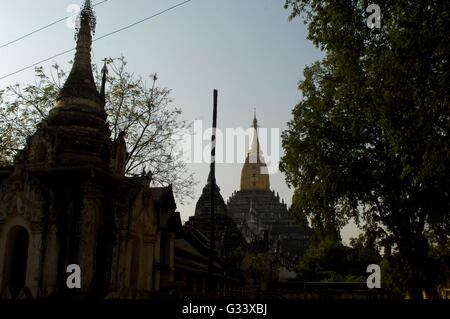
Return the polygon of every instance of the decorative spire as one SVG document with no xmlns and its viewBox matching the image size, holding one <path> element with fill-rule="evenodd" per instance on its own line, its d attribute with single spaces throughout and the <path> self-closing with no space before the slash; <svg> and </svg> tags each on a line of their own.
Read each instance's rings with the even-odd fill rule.
<svg viewBox="0 0 450 319">
<path fill-rule="evenodd" d="M 208 175 L 207 182 L 205 186 L 205 190 L 206 189 L 209 191 L 211 181 L 212 177 L 211 170 Z M 217 184 L 215 180 L 215 187 L 216 191 L 220 191 L 220 187 Z"/>
<path fill-rule="evenodd" d="M 211 183 L 212 175 L 211 177 L 212 173 L 211 175 L 211 169 L 208 175 L 207 182 L 207 184 L 210 184 Z"/>
<path fill-rule="evenodd" d="M 81 98 L 89 100 L 95 103 L 100 112 L 102 109 L 102 99 L 96 87 L 92 71 L 91 62 L 91 57 L 92 35 L 95 31 L 96 19 L 90 0 L 86 0 L 80 13 L 79 18 L 79 27 L 77 27 L 75 37 L 77 41 L 76 50 L 72 69 L 58 97 L 57 106 L 63 106 L 70 103 L 65 99 Z M 84 100 L 82 104 L 86 104 Z"/>
<path fill-rule="evenodd" d="M 104 64 L 104 65 L 101 71 L 102 75 L 102 80 L 100 94 L 103 99 L 105 98 L 105 90 L 107 78 L 108 71 L 107 67 L 106 58 Z"/>
<path fill-rule="evenodd" d="M 260 148 L 259 144 L 257 127 L 258 127 L 257 123 L 256 114 L 256 107 L 254 112 L 253 127 L 253 134 L 251 142 L 248 153 L 248 157 L 249 157 L 251 163 L 257 163 L 261 161 L 262 159 L 262 154 L 260 154 Z"/>
<path fill-rule="evenodd" d="M 77 24 L 75 36 L 75 41 L 78 38 L 81 27 L 81 22 L 84 18 L 89 20 L 89 26 L 91 31 L 93 35 L 95 34 L 96 22 L 96 17 L 94 12 L 92 8 L 91 1 L 89 0 L 85 0 L 83 7 L 80 13 L 77 18 Z"/>
<path fill-rule="evenodd" d="M 247 154 L 245 162 L 241 172 L 241 176 L 240 189 L 243 190 L 269 190 L 270 188 L 269 175 L 266 173 L 267 169 L 260 146 L 258 138 L 258 125 L 256 117 L 256 110 L 255 112 L 253 122 L 253 134 Z"/>
</svg>

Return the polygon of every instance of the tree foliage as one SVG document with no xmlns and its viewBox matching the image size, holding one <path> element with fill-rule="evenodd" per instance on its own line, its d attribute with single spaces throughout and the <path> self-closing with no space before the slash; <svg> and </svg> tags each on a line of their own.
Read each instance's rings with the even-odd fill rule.
<svg viewBox="0 0 450 319">
<path fill-rule="evenodd" d="M 173 184 L 175 195 L 181 200 L 192 197 L 192 188 L 194 184 L 193 175 L 186 172 L 186 165 L 177 154 L 177 141 L 174 137 L 178 133 L 188 128 L 187 124 L 179 119 L 181 108 L 173 107 L 170 95 L 170 90 L 156 85 L 158 79 L 156 74 L 150 76 L 150 85 L 143 79 L 129 72 L 126 67 L 127 63 L 124 57 L 105 59 L 108 67 L 107 85 L 105 95 L 106 102 L 105 109 L 108 115 L 108 121 L 113 140 L 117 138 L 123 130 L 126 134 L 125 138 L 129 155 L 126 164 L 126 175 L 131 176 L 141 175 L 143 170 L 152 171 L 152 180 L 155 185 L 162 185 Z M 17 84 L 8 86 L 5 90 L 0 91 L 0 165 L 5 165 L 11 163 L 16 152 L 24 146 L 27 137 L 33 134 L 38 123 L 47 116 L 49 111 L 55 106 L 56 100 L 68 74 L 59 65 L 54 64 L 48 73 L 41 67 L 35 68 L 36 78 L 35 83 L 23 85 Z M 92 65 L 98 88 L 101 82 L 101 74 L 97 66 Z"/>
<path fill-rule="evenodd" d="M 259 294 L 267 289 L 267 284 L 277 278 L 279 273 L 279 268 L 276 264 L 274 255 L 270 253 L 260 253 L 256 254 L 248 254 L 243 258 L 242 262 L 241 269 L 244 275 L 247 280 L 251 279 L 257 290 Z"/>
<path fill-rule="evenodd" d="M 321 241 L 318 246 L 311 245 L 300 262 L 296 269 L 297 274 L 297 278 L 304 281 L 346 282 L 365 282 L 367 265 L 379 263 L 381 258 L 377 250 L 364 236 L 360 235 L 357 239 L 353 239 L 351 243 L 351 247 L 346 246 L 339 242 L 328 240 Z"/>
<path fill-rule="evenodd" d="M 449 138 L 449 106 L 448 102 L 449 80 L 449 1 L 377 1 L 382 13 L 381 29 L 371 29 L 366 25 L 368 1 L 341 1 L 287 0 L 284 7 L 292 9 L 291 18 L 301 16 L 308 25 L 308 39 L 327 53 L 325 58 L 304 69 L 304 80 L 298 82 L 303 98 L 293 111 L 293 117 L 282 137 L 285 154 L 281 162 L 281 170 L 286 174 L 288 183 L 296 188 L 296 210 L 309 217 L 314 224 L 336 230 L 352 218 L 377 240 L 377 244 L 398 253 L 401 266 L 409 272 L 404 287 L 412 297 L 420 297 L 422 288 L 427 285 L 423 273 L 426 269 L 425 261 L 431 246 L 448 247 L 450 230 L 449 215 Z M 399 272 L 395 276 L 403 276 L 405 272 Z"/>
</svg>

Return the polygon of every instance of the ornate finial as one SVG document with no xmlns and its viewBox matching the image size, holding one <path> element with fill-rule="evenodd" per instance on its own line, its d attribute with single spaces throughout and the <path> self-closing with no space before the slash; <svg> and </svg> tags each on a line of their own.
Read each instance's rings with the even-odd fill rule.
<svg viewBox="0 0 450 319">
<path fill-rule="evenodd" d="M 101 70 L 101 72 L 103 75 L 107 75 L 108 74 L 107 63 L 107 59 L 102 60 L 104 61 L 104 64 Z"/>
<path fill-rule="evenodd" d="M 150 169 L 148 173 L 146 173 L 145 167 L 143 167 L 142 170 L 141 177 L 142 185 L 149 186 L 152 180 L 152 173 Z"/>
<path fill-rule="evenodd" d="M 78 15 L 76 24 L 77 26 L 75 30 L 76 31 L 75 35 L 75 39 L 77 40 L 79 35 L 79 30 L 80 32 L 82 22 L 86 19 L 87 19 L 90 29 L 90 30 L 94 36 L 95 32 L 96 24 L 96 17 L 94 12 L 92 8 L 91 1 L 89 0 L 85 0 L 82 10 L 81 10 L 79 15 Z"/>
<path fill-rule="evenodd" d="M 254 115 L 253 124 L 253 128 L 255 128 L 256 130 L 257 126 L 256 111 L 256 108 L 254 108 Z"/>
<path fill-rule="evenodd" d="M 102 80 L 100 93 L 103 99 L 105 96 L 105 91 L 107 76 L 108 72 L 106 59 L 104 59 L 104 65 L 101 71 L 102 75 Z"/>
</svg>

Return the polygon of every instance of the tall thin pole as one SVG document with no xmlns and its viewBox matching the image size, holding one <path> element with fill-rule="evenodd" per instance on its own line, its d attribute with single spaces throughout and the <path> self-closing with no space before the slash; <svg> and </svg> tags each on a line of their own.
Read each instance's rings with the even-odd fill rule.
<svg viewBox="0 0 450 319">
<path fill-rule="evenodd" d="M 211 205 L 210 222 L 211 226 L 210 231 L 210 240 L 209 263 L 208 267 L 209 287 L 211 293 L 216 289 L 214 288 L 213 271 L 214 254 L 215 246 L 215 204 L 214 200 L 215 190 L 215 155 L 216 137 L 217 115 L 217 99 L 218 91 L 214 88 L 213 95 L 213 123 L 212 127 L 211 148 L 211 159 L 210 170 L 211 178 L 210 182 L 211 194 Z"/>
</svg>

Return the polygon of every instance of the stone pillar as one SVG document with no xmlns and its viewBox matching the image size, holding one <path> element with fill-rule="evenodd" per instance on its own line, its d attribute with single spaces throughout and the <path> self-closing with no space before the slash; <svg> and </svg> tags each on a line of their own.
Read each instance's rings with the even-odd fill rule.
<svg viewBox="0 0 450 319">
<path fill-rule="evenodd" d="M 155 235 L 144 235 L 143 249 L 142 256 L 142 272 L 143 280 L 142 280 L 139 288 L 140 290 L 151 291 L 153 287 L 153 265 L 154 251 L 155 239 L 156 241 Z"/>
<path fill-rule="evenodd" d="M 114 234 L 113 241 L 113 246 L 112 250 L 110 276 L 110 280 L 108 284 L 108 288 L 111 292 L 109 296 L 110 297 L 117 293 L 118 285 L 118 268 L 119 264 L 120 248 L 120 231 L 118 231 Z"/>
<path fill-rule="evenodd" d="M 160 264 L 161 260 L 161 231 L 157 231 L 159 232 L 156 235 L 155 245 L 154 252 L 154 263 Z M 153 283 L 155 292 L 160 290 L 160 270 L 155 268 L 154 273 L 154 283 Z"/>
<path fill-rule="evenodd" d="M 58 268 L 58 264 L 59 250 L 60 244 L 58 240 L 57 233 L 57 225 L 53 224 L 49 226 L 49 230 L 47 236 L 45 257 L 44 264 L 44 278 L 43 282 L 44 296 L 46 297 L 50 295 L 57 288 Z"/>
<path fill-rule="evenodd" d="M 129 259 L 128 270 L 130 281 L 130 289 L 131 287 L 134 293 L 142 289 L 143 291 L 145 274 L 144 273 L 144 261 L 143 240 L 142 236 L 137 234 L 133 234 L 129 241 Z"/>
<path fill-rule="evenodd" d="M 217 283 L 216 288 L 217 286 L 217 293 L 216 291 L 218 297 L 219 295 L 220 297 L 220 290 L 221 292 L 220 287 L 220 280 L 218 277 L 216 283 Z"/>
<path fill-rule="evenodd" d="M 5 228 L 4 223 L 3 223 L 1 217 L 0 219 L 0 297 L 3 292 L 4 284 L 5 286 L 4 280 L 5 282 L 4 276 L 4 272 L 5 272 L 4 268 L 6 260 L 6 255 L 7 233 L 5 232 Z"/>
<path fill-rule="evenodd" d="M 123 275 L 124 281 L 124 287 L 129 288 L 131 288 L 130 281 L 131 283 L 131 266 L 132 260 L 133 242 L 131 238 L 128 238 L 126 242 L 126 246 L 125 261 L 123 271 L 124 271 Z"/>
<path fill-rule="evenodd" d="M 174 267 L 174 246 L 175 234 L 171 232 L 170 234 L 169 232 L 169 281 L 172 282 L 174 281 L 175 268 Z"/>
<path fill-rule="evenodd" d="M 81 272 L 81 291 L 86 292 L 93 288 L 93 280 L 95 273 L 98 242 L 98 230 L 101 217 L 101 194 L 100 190 L 97 186 L 87 182 L 83 187 L 82 204 L 80 220 L 80 227 L 79 242 L 76 263 L 80 266 Z"/>
<path fill-rule="evenodd" d="M 206 292 L 206 276 L 202 276 L 202 283 L 201 290 L 202 294 L 205 294 Z"/>
<path fill-rule="evenodd" d="M 125 228 L 120 230 L 119 240 L 118 247 L 119 245 L 118 261 L 117 274 L 116 272 L 117 280 L 117 290 L 120 291 L 128 286 L 129 280 L 129 276 L 127 279 L 127 275 L 128 247 L 128 232 Z"/>
<path fill-rule="evenodd" d="M 195 294 L 197 291 L 197 276 L 193 276 L 193 280 L 192 278 L 193 284 L 193 288 L 192 286 L 193 290 L 192 290 Z"/>
<path fill-rule="evenodd" d="M 42 262 L 41 258 L 42 250 L 42 229 L 32 229 L 29 240 L 29 244 L 27 266 L 27 270 L 25 283 L 25 287 L 29 288 L 33 298 L 36 298 L 39 290 Z"/>
<path fill-rule="evenodd" d="M 154 291 L 158 292 L 159 290 L 160 292 L 160 271 L 159 269 L 155 269 L 154 274 Z"/>
<path fill-rule="evenodd" d="M 155 237 L 155 241 L 154 256 L 154 260 L 156 263 L 160 263 L 161 261 L 161 235 L 162 235 L 161 231 L 158 231 Z"/>
</svg>

